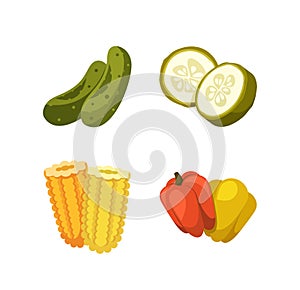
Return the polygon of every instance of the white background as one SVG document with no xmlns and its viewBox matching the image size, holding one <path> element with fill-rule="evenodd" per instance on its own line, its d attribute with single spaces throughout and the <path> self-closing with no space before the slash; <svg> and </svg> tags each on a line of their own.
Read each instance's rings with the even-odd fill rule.
<svg viewBox="0 0 300 290">
<path fill-rule="evenodd" d="M 28 1 L 2 1 L 0 7 L 1 43 L 0 47 L 1 101 L 1 186 L 0 215 L 1 230 L 0 253 L 0 289 L 6 289 L 206 289 L 272 289 L 299 289 L 299 172 L 298 116 L 299 112 L 299 29 L 300 25 L 297 1 L 144 1 Z M 226 140 L 226 164 L 222 178 L 235 177 L 244 182 L 257 199 L 258 209 L 240 234 L 229 244 L 215 243 L 206 236 L 197 239 L 179 232 L 167 215 L 145 220 L 127 220 L 122 241 L 117 248 L 108 254 L 99 255 L 86 249 L 74 249 L 66 245 L 59 236 L 47 194 L 43 170 L 54 163 L 73 159 L 73 137 L 76 124 L 56 128 L 43 119 L 42 109 L 48 99 L 70 88 L 78 82 L 91 62 L 97 59 L 106 59 L 107 50 L 114 45 L 122 46 L 130 53 L 133 65 L 132 73 L 158 73 L 163 59 L 175 49 L 190 45 L 199 46 L 209 51 L 219 63 L 227 61 L 240 63 L 255 75 L 258 83 L 257 97 L 254 106 L 241 121 L 224 129 Z M 170 138 L 162 137 L 162 148 L 144 133 L 131 145 L 137 148 L 131 151 L 133 164 L 138 170 L 147 170 L 149 155 L 152 150 L 168 148 L 175 154 L 179 150 Z M 203 134 L 199 138 L 200 158 L 199 172 L 206 175 L 210 151 L 205 149 L 208 136 Z M 167 171 L 153 186 L 156 195 L 180 162 L 178 155 L 174 160 L 167 155 Z M 125 102 L 111 121 L 111 130 L 135 110 Z M 164 110 L 178 113 L 188 120 L 190 112 L 165 99 L 163 105 Z M 110 135 L 99 129 L 98 135 L 109 144 Z M 145 109 L 155 101 L 145 97 L 143 103 Z M 133 185 L 131 194 L 143 198 L 143 191 L 135 191 Z M 101 151 L 94 152 L 101 160 Z M 192 128 L 194 133 L 198 134 L 197 128 Z M 143 141 L 147 149 L 143 151 Z"/>
</svg>

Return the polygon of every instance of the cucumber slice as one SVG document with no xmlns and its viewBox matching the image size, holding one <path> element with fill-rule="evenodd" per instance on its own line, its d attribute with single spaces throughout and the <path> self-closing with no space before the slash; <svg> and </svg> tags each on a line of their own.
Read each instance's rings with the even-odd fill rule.
<svg viewBox="0 0 300 290">
<path fill-rule="evenodd" d="M 131 62 L 129 54 L 122 48 L 116 46 L 110 48 L 107 57 L 107 66 L 102 78 L 98 85 L 94 89 L 83 105 L 81 112 L 81 118 L 84 124 L 91 127 L 96 127 L 102 125 L 108 121 L 113 115 L 115 113 L 121 102 L 125 93 L 129 81 L 129 77 L 131 70 Z"/>
<path fill-rule="evenodd" d="M 68 91 L 60 95 L 55 97 L 48 101 L 43 110 L 43 114 L 46 120 L 50 123 L 54 125 L 65 125 L 69 124 L 78 120 L 80 116 L 80 112 L 84 102 L 88 96 L 100 80 L 104 72 L 106 65 L 101 61 L 96 61 L 91 64 L 83 78 L 77 85 Z"/>
<path fill-rule="evenodd" d="M 217 63 L 213 56 L 204 49 L 196 47 L 184 47 L 172 52 L 163 62 L 161 68 L 160 83 L 162 91 L 168 98 L 174 102 L 187 107 L 195 106 L 195 93 L 199 83 L 206 74 L 215 67 L 217 66 Z"/>
<path fill-rule="evenodd" d="M 202 80 L 197 88 L 196 97 L 196 105 L 198 110 L 201 115 L 216 126 L 225 126 L 230 125 L 242 118 L 252 106 L 256 95 L 257 86 L 255 78 L 252 74 L 240 65 L 231 63 L 223 63 L 208 73 Z"/>
</svg>

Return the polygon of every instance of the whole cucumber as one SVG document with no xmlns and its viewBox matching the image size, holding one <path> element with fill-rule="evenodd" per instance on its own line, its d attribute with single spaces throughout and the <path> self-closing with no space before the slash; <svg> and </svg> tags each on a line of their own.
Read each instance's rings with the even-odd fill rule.
<svg viewBox="0 0 300 290">
<path fill-rule="evenodd" d="M 82 106 L 85 100 L 95 87 L 100 81 L 103 74 L 105 70 L 106 65 L 101 61 L 96 61 L 91 64 L 86 73 L 80 82 L 74 87 L 68 91 L 60 95 L 55 97 L 48 101 L 44 108 L 43 113 L 46 120 L 50 123 L 54 125 L 66 125 L 76 121 L 80 118 L 80 114 Z"/>
<path fill-rule="evenodd" d="M 88 97 L 84 103 L 81 112 L 81 118 L 84 124 L 91 127 L 96 127 L 104 124 L 113 116 L 120 104 L 125 93 L 129 80 L 131 69 L 131 62 L 129 54 L 123 48 L 115 46 L 110 48 L 107 57 L 107 65 L 105 71 L 101 80 Z"/>
</svg>

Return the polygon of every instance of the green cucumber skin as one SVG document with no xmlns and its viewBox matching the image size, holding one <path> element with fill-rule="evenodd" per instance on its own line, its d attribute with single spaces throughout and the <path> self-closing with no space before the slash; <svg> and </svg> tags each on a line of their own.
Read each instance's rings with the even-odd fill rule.
<svg viewBox="0 0 300 290">
<path fill-rule="evenodd" d="M 46 120 L 50 123 L 54 125 L 60 126 L 69 124 L 76 121 L 80 118 L 80 112 L 85 100 L 91 92 L 100 81 L 103 74 L 105 70 L 106 66 L 102 61 L 96 61 L 91 64 L 86 73 L 80 82 L 74 87 L 68 91 L 60 95 L 55 97 L 48 101 L 44 108 L 43 113 Z"/>
<path fill-rule="evenodd" d="M 107 56 L 107 64 L 106 69 L 101 80 L 87 99 L 84 104 L 81 111 L 81 118 L 84 124 L 91 127 L 96 127 L 104 124 L 114 115 L 122 100 L 128 84 L 131 70 L 131 60 L 129 54 L 122 47 L 111 47 Z"/>
</svg>

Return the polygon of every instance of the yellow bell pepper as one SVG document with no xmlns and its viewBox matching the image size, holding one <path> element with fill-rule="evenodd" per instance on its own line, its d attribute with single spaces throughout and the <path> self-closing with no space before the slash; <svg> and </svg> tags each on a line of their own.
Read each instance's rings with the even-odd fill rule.
<svg viewBox="0 0 300 290">
<path fill-rule="evenodd" d="M 214 228 L 211 230 L 205 230 L 206 235 L 211 237 L 215 241 L 229 242 L 239 233 L 256 209 L 256 201 L 252 194 L 249 193 L 245 185 L 240 181 L 236 179 L 227 179 L 222 181 L 218 180 L 214 180 L 210 182 L 211 189 L 213 193 L 213 197 L 216 214 L 216 220 Z"/>
</svg>

